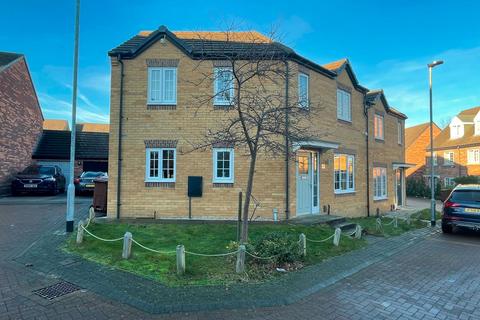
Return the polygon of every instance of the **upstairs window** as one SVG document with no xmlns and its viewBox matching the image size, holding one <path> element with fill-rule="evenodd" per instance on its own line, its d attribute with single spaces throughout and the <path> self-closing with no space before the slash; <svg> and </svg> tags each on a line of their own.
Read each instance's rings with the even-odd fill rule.
<svg viewBox="0 0 480 320">
<path fill-rule="evenodd" d="M 335 193 L 343 193 L 354 192 L 354 155 L 338 154 L 334 156 L 334 189 Z"/>
<path fill-rule="evenodd" d="M 213 183 L 234 183 L 234 148 L 214 148 L 213 151 Z"/>
<path fill-rule="evenodd" d="M 309 107 L 309 78 L 308 74 L 300 73 L 298 77 L 298 91 L 299 105 L 301 108 L 308 109 Z"/>
<path fill-rule="evenodd" d="M 232 68 L 224 67 L 218 67 L 214 69 L 214 105 L 229 106 L 233 104 L 234 98 L 234 78 Z"/>
<path fill-rule="evenodd" d="M 468 164 L 480 164 L 480 149 L 471 149 L 469 150 L 468 151 Z"/>
<path fill-rule="evenodd" d="M 452 152 L 445 152 L 444 155 L 444 165 L 453 165 L 454 163 L 454 153 Z"/>
<path fill-rule="evenodd" d="M 338 89 L 337 90 L 337 117 L 338 119 L 350 122 L 352 121 L 351 106 L 351 97 L 350 93 L 344 90 Z"/>
<path fill-rule="evenodd" d="M 146 148 L 146 182 L 175 182 L 176 172 L 176 150 L 173 148 Z"/>
<path fill-rule="evenodd" d="M 433 165 L 436 166 L 438 165 L 438 161 L 437 154 L 435 151 L 433 154 Z"/>
<path fill-rule="evenodd" d="M 375 114 L 374 117 L 374 135 L 375 139 L 380 140 L 384 140 L 384 117 L 383 115 Z"/>
<path fill-rule="evenodd" d="M 374 195 L 374 200 L 386 199 L 387 197 L 387 179 L 386 168 L 382 167 L 377 167 L 373 168 L 373 173 Z"/>
<path fill-rule="evenodd" d="M 173 67 L 149 67 L 148 70 L 148 90 L 147 99 L 148 104 L 171 105 L 175 105 L 177 101 L 177 68 Z"/>
<path fill-rule="evenodd" d="M 461 138 L 464 134 L 464 128 L 462 124 L 455 124 L 450 126 L 450 133 L 451 139 Z"/>
</svg>

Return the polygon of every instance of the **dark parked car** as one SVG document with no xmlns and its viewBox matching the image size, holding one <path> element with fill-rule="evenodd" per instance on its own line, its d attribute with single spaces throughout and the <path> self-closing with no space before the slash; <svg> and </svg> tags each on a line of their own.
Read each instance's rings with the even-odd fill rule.
<svg viewBox="0 0 480 320">
<path fill-rule="evenodd" d="M 28 167 L 21 172 L 17 174 L 16 178 L 12 181 L 11 188 L 12 195 L 16 196 L 22 193 L 48 193 L 53 195 L 65 192 L 65 178 L 60 167 L 47 165 L 33 165 Z"/>
<path fill-rule="evenodd" d="M 104 172 L 94 172 L 86 171 L 88 172 L 83 172 L 79 177 L 74 180 L 75 188 L 77 194 L 88 192 L 93 192 L 95 185 L 94 180 L 101 177 L 105 177 L 108 175 Z"/>
<path fill-rule="evenodd" d="M 442 231 L 445 233 L 451 233 L 454 227 L 466 228 L 476 230 L 480 230 L 480 185 L 474 184 L 476 185 L 459 185 L 454 188 L 447 199 L 444 203 L 442 222 Z"/>
</svg>

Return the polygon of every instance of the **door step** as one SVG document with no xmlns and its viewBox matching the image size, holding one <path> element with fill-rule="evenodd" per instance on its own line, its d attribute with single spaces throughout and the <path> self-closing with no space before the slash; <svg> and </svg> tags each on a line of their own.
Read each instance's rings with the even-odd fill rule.
<svg viewBox="0 0 480 320">
<path fill-rule="evenodd" d="M 309 214 L 307 215 L 303 215 L 292 218 L 289 222 L 293 224 L 304 225 L 329 224 L 328 225 L 332 226 L 335 224 L 342 223 L 346 221 L 345 217 L 331 215 L 317 214 Z"/>
</svg>

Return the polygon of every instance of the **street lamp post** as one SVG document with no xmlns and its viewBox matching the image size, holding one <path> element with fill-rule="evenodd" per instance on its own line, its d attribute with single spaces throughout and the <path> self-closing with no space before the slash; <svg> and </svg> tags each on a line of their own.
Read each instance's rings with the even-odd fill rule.
<svg viewBox="0 0 480 320">
<path fill-rule="evenodd" d="M 443 60 L 437 60 L 439 61 L 434 61 L 428 65 L 429 75 L 429 81 L 430 111 L 429 109 L 430 115 L 430 176 L 431 198 L 431 225 L 433 228 L 436 224 L 436 217 L 435 213 L 436 209 L 435 190 L 434 168 L 433 157 L 434 156 L 433 152 L 433 114 L 432 91 L 432 69 L 437 66 L 443 64 Z"/>
<path fill-rule="evenodd" d="M 67 192 L 67 201 L 66 224 L 66 232 L 72 232 L 74 225 L 74 206 L 75 194 L 74 177 L 75 155 L 76 133 L 76 114 L 77 92 L 78 55 L 79 31 L 80 4 L 80 0 L 76 0 L 76 13 L 75 24 L 74 47 L 73 83 L 72 90 L 73 90 L 72 99 L 72 107 L 71 130 L 70 160 L 69 169 L 69 180 Z"/>
</svg>

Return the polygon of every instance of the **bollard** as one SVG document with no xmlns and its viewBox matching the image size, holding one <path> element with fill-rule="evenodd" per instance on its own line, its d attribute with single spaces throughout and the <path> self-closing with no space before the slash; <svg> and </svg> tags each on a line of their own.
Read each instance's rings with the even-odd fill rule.
<svg viewBox="0 0 480 320">
<path fill-rule="evenodd" d="M 176 250 L 176 254 L 177 274 L 179 275 L 184 275 L 185 273 L 185 249 L 184 245 L 177 245 Z"/>
<path fill-rule="evenodd" d="M 382 229 L 382 223 L 380 218 L 377 218 L 376 221 L 376 230 L 379 231 Z"/>
<path fill-rule="evenodd" d="M 406 222 L 408 226 L 409 225 L 410 225 L 411 222 L 411 218 L 409 214 L 407 214 Z"/>
<path fill-rule="evenodd" d="M 245 252 L 246 250 L 245 245 L 240 245 L 238 251 L 237 255 L 236 268 L 236 273 L 243 273 L 245 269 Z"/>
<path fill-rule="evenodd" d="M 398 228 L 398 218 L 396 215 L 394 218 L 394 228 Z"/>
<path fill-rule="evenodd" d="M 129 259 L 131 255 L 132 239 L 132 235 L 130 232 L 126 232 L 124 236 L 123 243 L 122 258 L 125 259 Z"/>
<path fill-rule="evenodd" d="M 358 224 L 357 223 L 355 230 L 355 238 L 357 239 L 361 239 L 362 235 L 362 227 Z"/>
<path fill-rule="evenodd" d="M 304 257 L 306 256 L 306 237 L 304 233 L 301 233 L 299 237 L 299 242 L 301 255 Z"/>
<path fill-rule="evenodd" d="M 340 241 L 341 234 L 341 230 L 340 228 L 336 228 L 335 231 L 333 240 L 333 244 L 336 246 L 338 246 Z"/>
<path fill-rule="evenodd" d="M 90 207 L 89 212 L 89 218 L 90 222 L 94 222 L 93 221 L 95 217 L 95 211 L 93 207 L 94 206 Z"/>
<path fill-rule="evenodd" d="M 83 242 L 84 230 L 83 228 L 84 224 L 83 220 L 80 220 L 78 224 L 77 234 L 76 241 L 77 244 L 81 244 Z"/>
</svg>

